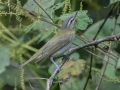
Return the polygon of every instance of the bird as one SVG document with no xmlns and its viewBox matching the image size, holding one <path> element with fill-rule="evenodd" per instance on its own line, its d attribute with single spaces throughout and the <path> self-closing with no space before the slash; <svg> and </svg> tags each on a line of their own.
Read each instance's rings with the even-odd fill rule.
<svg viewBox="0 0 120 90">
<path fill-rule="evenodd" d="M 22 64 L 20 65 L 20 69 L 21 68 L 25 65 L 32 61 L 33 60 L 37 59 L 36 60 L 36 62 L 43 60 L 41 59 L 45 59 L 49 58 L 60 72 L 60 67 L 58 66 L 54 60 L 54 58 L 59 56 L 63 54 L 70 48 L 74 40 L 75 36 L 75 30 L 74 25 L 75 27 L 74 23 L 75 25 L 75 19 L 77 15 L 78 12 L 75 12 L 73 15 L 67 18 L 63 21 L 61 30 L 50 39 L 43 47 L 38 50 L 38 52 L 37 52 L 28 60 Z"/>
</svg>

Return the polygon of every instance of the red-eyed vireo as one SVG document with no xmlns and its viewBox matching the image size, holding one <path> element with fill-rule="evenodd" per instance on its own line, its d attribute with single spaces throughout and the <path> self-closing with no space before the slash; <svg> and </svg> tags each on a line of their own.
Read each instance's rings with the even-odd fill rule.
<svg viewBox="0 0 120 90">
<path fill-rule="evenodd" d="M 51 39 L 41 48 L 27 61 L 20 66 L 21 67 L 22 67 L 31 61 L 35 59 L 36 59 L 36 63 L 37 62 L 41 60 L 46 58 L 50 58 L 50 60 L 54 63 L 57 68 L 58 69 L 60 70 L 59 66 L 54 62 L 53 58 L 56 57 L 60 56 L 62 54 L 69 49 L 72 44 L 75 37 L 75 30 L 74 28 L 75 20 L 77 13 L 77 11 L 74 15 L 64 20 L 62 26 L 62 30 L 61 30 Z"/>
</svg>

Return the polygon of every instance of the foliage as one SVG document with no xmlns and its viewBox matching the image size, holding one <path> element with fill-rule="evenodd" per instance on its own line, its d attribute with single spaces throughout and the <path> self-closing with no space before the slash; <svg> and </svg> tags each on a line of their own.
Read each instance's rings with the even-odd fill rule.
<svg viewBox="0 0 120 90">
<path fill-rule="evenodd" d="M 119 2 L 120 0 L 109 0 L 109 4 L 106 4 L 107 8 L 97 3 L 103 1 L 97 0 L 91 2 L 87 1 L 82 2 L 78 0 L 36 0 L 37 2 L 36 4 L 34 0 L 0 0 L 0 63 L 0 90 L 10 90 L 9 87 L 16 90 L 19 89 L 27 90 L 31 89 L 30 83 L 35 89 L 46 90 L 46 81 L 42 80 L 43 78 L 46 79 L 50 77 L 54 71 L 55 67 L 49 60 L 43 60 L 39 63 L 35 63 L 31 62 L 19 70 L 20 62 L 24 62 L 30 58 L 40 48 L 48 41 L 53 37 L 53 36 L 59 29 L 62 25 L 62 21 L 66 18 L 70 16 L 78 10 L 78 14 L 76 18 L 76 22 L 75 26 L 76 32 L 76 37 L 72 46 L 72 48 L 89 42 L 97 39 L 101 39 L 104 37 L 109 36 L 120 33 L 120 18 L 119 13 L 120 15 Z M 112 89 L 119 90 L 120 76 L 119 78 L 120 72 L 119 73 L 120 63 L 120 47 L 119 43 L 120 39 L 115 41 L 111 41 L 103 42 L 99 44 L 94 47 L 89 47 L 81 49 L 75 52 L 70 56 L 70 60 L 63 65 L 62 69 L 54 79 L 57 84 L 53 84 L 52 90 L 69 90 L 67 89 L 76 90 L 93 90 L 98 87 L 99 87 L 99 90 L 114 90 Z M 90 51 L 96 55 L 103 58 L 103 59 L 93 56 L 92 61 L 92 67 L 91 64 L 91 53 L 86 51 L 86 49 Z M 105 9 L 108 11 L 113 11 L 108 15 L 103 13 Z M 99 18 L 94 16 L 98 16 L 99 12 L 102 12 L 102 15 Z M 57 58 L 55 62 L 60 63 L 60 58 Z M 98 30 L 103 23 L 104 24 L 99 33 Z M 29 79 L 34 77 L 38 77 L 40 79 Z M 41 9 L 40 6 L 43 7 L 44 10 Z M 90 67 L 92 71 L 90 75 L 90 73 Z M 94 40 L 95 34 L 97 36 Z M 58 83 L 62 81 L 62 84 Z M 110 8 L 114 8 L 113 10 Z M 102 83 L 100 83 L 101 79 Z M 100 86 L 98 86 L 99 82 Z M 87 80 L 88 77 L 88 82 Z"/>
</svg>

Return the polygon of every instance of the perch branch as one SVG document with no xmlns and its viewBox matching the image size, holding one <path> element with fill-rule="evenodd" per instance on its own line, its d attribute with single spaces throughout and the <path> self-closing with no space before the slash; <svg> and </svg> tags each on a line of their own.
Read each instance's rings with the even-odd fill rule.
<svg viewBox="0 0 120 90">
<path fill-rule="evenodd" d="M 89 47 L 87 46 L 91 46 L 95 45 L 93 46 L 97 45 L 102 42 L 107 41 L 115 41 L 119 39 L 120 37 L 120 32 L 119 34 L 105 37 L 101 39 L 90 42 L 79 46 L 74 48 L 70 49 L 68 55 L 69 56 L 76 51 L 82 48 Z M 51 85 L 52 87 L 53 80 L 59 71 L 60 70 L 56 69 L 51 76 L 47 81 L 47 85 L 46 90 L 50 90 Z M 63 58 L 62 61 L 59 66 L 61 68 L 67 60 L 67 58 Z"/>
</svg>

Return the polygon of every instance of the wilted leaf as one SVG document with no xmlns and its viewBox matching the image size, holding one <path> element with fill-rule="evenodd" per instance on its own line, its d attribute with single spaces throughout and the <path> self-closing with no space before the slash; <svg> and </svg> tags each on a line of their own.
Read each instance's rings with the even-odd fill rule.
<svg viewBox="0 0 120 90">
<path fill-rule="evenodd" d="M 65 80 L 69 78 L 71 76 L 77 76 L 83 73 L 85 69 L 85 67 L 86 61 L 81 59 L 79 60 L 70 60 L 64 64 L 62 68 L 61 69 L 61 70 L 58 75 L 58 77 L 64 79 Z"/>
</svg>

